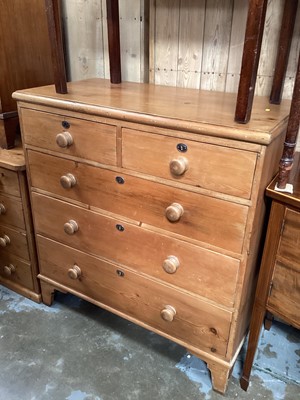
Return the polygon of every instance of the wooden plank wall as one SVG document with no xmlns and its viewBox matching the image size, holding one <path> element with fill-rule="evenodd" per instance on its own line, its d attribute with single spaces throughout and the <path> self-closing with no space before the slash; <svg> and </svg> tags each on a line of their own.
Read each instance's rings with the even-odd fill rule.
<svg viewBox="0 0 300 400">
<path fill-rule="evenodd" d="M 158 84 L 221 91 L 236 92 L 238 85 L 248 4 L 248 0 L 119 0 L 120 12 L 122 79 L 126 81 L 147 82 Z M 66 60 L 69 80 L 78 80 L 93 77 L 109 78 L 106 12 L 106 0 L 61 0 L 64 35 L 67 55 Z M 256 90 L 256 95 L 269 95 L 271 87 L 284 0 L 268 0 L 268 6 Z M 300 45 L 300 8 L 298 10 L 283 94 L 283 98 L 291 98 Z M 298 141 L 300 148 L 300 137 Z"/>
</svg>

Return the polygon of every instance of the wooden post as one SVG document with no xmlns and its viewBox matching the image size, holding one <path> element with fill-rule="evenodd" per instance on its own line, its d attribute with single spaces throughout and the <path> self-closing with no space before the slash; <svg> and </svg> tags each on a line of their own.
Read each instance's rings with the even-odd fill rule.
<svg viewBox="0 0 300 400">
<path fill-rule="evenodd" d="M 249 121 L 251 114 L 255 87 L 263 34 L 267 4 L 268 0 L 250 0 L 249 5 L 247 22 L 245 36 L 243 55 L 242 60 L 241 73 L 237 98 L 237 102 L 235 114 L 235 121 L 241 123 L 246 123 Z"/>
<path fill-rule="evenodd" d="M 270 98 L 270 103 L 275 104 L 280 104 L 282 96 L 283 86 L 287 68 L 288 62 L 294 27 L 298 4 L 298 0 L 285 0 L 282 22 L 279 41 L 278 46 L 276 64 L 275 68 L 272 88 Z"/>
<path fill-rule="evenodd" d="M 46 12 L 48 24 L 48 28 L 51 48 L 52 61 L 53 65 L 54 79 L 55 88 L 57 93 L 66 94 L 67 90 L 66 74 L 64 56 L 62 36 L 61 22 L 60 11 L 60 0 L 45 0 Z"/>
<path fill-rule="evenodd" d="M 108 39 L 109 51 L 110 73 L 110 78 L 111 82 L 116 84 L 121 83 L 121 67 L 120 44 L 119 21 L 119 7 L 118 0 L 106 0 L 107 8 L 107 17 Z"/>
<path fill-rule="evenodd" d="M 290 170 L 292 169 L 294 152 L 296 145 L 297 137 L 299 128 L 300 116 L 300 54 L 299 56 L 298 65 L 296 75 L 293 94 L 288 124 L 282 157 L 280 161 L 278 178 L 277 185 L 279 189 L 284 189 L 289 180 Z"/>
</svg>

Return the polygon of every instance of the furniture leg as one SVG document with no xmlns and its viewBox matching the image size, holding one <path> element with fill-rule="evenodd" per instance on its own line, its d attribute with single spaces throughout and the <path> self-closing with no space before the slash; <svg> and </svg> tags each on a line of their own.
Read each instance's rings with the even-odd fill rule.
<svg viewBox="0 0 300 400">
<path fill-rule="evenodd" d="M 272 326 L 273 320 L 274 319 L 273 314 L 268 311 L 267 311 L 265 316 L 264 323 L 264 327 L 266 330 L 270 330 L 271 326 Z"/>
<path fill-rule="evenodd" d="M 249 121 L 251 114 L 256 80 L 262 41 L 267 4 L 267 0 L 250 0 L 249 3 L 248 15 L 246 27 L 244 47 L 242 60 L 241 73 L 238 91 L 235 115 L 235 121 L 241 123 L 246 123 Z"/>
<path fill-rule="evenodd" d="M 222 394 L 224 394 L 226 390 L 229 376 L 230 376 L 231 370 L 232 368 L 229 366 L 225 366 L 216 362 L 212 361 L 207 363 L 207 366 L 211 373 L 212 385 L 214 390 Z"/>
<path fill-rule="evenodd" d="M 60 0 L 45 0 L 46 11 L 51 49 L 54 77 L 55 88 L 57 93 L 66 94 L 67 90 L 66 74 L 64 56 L 62 36 L 61 20 L 60 15 Z"/>
<path fill-rule="evenodd" d="M 43 281 L 40 281 L 42 298 L 42 302 L 47 305 L 50 306 L 52 305 L 54 298 L 54 296 L 55 288 L 51 285 Z"/>
<path fill-rule="evenodd" d="M 110 77 L 111 83 L 117 84 L 121 82 L 121 70 L 120 47 L 119 19 L 119 7 L 118 0 L 107 0 L 107 18 L 108 40 L 109 50 L 110 72 Z"/>
<path fill-rule="evenodd" d="M 272 87 L 271 92 L 270 99 L 270 103 L 275 104 L 280 104 L 282 96 L 283 86 L 285 76 L 287 68 L 288 62 L 294 27 L 298 4 L 298 0 L 285 0 L 282 22 L 279 41 L 278 45 L 277 56 Z"/>
</svg>

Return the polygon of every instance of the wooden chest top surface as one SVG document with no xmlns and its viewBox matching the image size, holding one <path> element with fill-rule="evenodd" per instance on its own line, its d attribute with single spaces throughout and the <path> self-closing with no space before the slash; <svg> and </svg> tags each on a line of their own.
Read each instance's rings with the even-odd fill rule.
<svg viewBox="0 0 300 400">
<path fill-rule="evenodd" d="M 234 115 L 236 100 L 236 94 L 207 91 L 174 87 L 170 87 L 147 84 L 125 82 L 117 85 L 112 84 L 107 80 L 97 78 L 68 83 L 68 94 L 57 94 L 53 85 L 14 92 L 13 96 L 16 100 L 90 114 L 98 115 L 103 117 L 121 119 L 127 121 L 174 129 L 179 129 L 201 134 L 223 137 L 266 145 L 273 141 L 282 131 L 286 127 L 290 106 L 290 101 L 284 101 L 279 105 L 270 105 L 267 97 L 255 97 L 251 121 L 245 125 L 234 122 Z"/>
</svg>

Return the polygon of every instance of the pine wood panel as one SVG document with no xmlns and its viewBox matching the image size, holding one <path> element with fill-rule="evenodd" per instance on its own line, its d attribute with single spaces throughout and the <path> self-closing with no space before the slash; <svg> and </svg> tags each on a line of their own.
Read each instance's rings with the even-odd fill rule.
<svg viewBox="0 0 300 400">
<path fill-rule="evenodd" d="M 0 223 L 6 225 L 12 225 L 22 229 L 25 229 L 25 224 L 22 204 L 21 199 L 9 196 L 3 195 L 5 194 L 0 193 L 0 204 L 4 206 L 5 210 L 5 213 L 1 212 L 0 215 Z"/>
<path fill-rule="evenodd" d="M 287 208 L 286 213 L 284 220 L 284 226 L 280 242 L 278 251 L 278 255 L 291 262 L 294 263 L 299 272 L 300 274 L 300 261 L 299 263 L 300 257 L 300 213 L 293 210 Z"/>
<path fill-rule="evenodd" d="M 23 288 L 28 288 L 26 289 L 34 290 L 33 280 L 32 278 L 31 267 L 29 263 L 19 258 L 14 254 L 3 252 L 0 250 L 1 254 L 0 261 L 0 283 L 6 284 L 7 283 L 15 283 L 19 285 Z M 5 275 L 4 271 L 4 267 L 12 265 L 16 268 L 15 269 L 10 276 Z"/>
<path fill-rule="evenodd" d="M 5 226 L 0 226 L 0 237 L 8 236 L 10 241 L 5 247 L 0 247 L 0 252 L 1 256 L 7 252 L 16 256 L 24 259 L 29 261 L 29 255 L 26 232 L 22 231 L 18 231 L 9 227 Z"/>
<path fill-rule="evenodd" d="M 20 197 L 20 189 L 19 184 L 18 175 L 16 172 L 3 168 L 0 167 L 0 192 L 15 196 Z"/>
<path fill-rule="evenodd" d="M 224 356 L 227 345 L 231 317 L 231 313 L 220 308 L 215 307 L 196 298 L 141 276 L 129 270 L 125 267 L 103 261 L 57 243 L 38 237 L 41 266 L 41 280 L 44 276 L 59 283 L 88 296 L 130 316 L 148 324 L 152 327 L 160 330 L 201 349 Z M 172 305 L 176 310 L 176 314 L 172 322 L 165 322 L 160 315 L 161 310 L 168 305 Z M 74 261 L 81 268 L 82 274 L 78 280 L 73 280 L 69 278 L 67 273 L 69 268 L 73 267 Z M 118 271 L 123 272 L 123 276 L 119 276 Z"/>
</svg>

